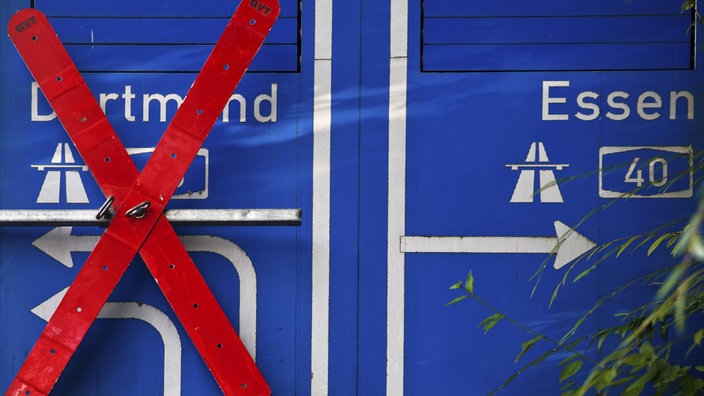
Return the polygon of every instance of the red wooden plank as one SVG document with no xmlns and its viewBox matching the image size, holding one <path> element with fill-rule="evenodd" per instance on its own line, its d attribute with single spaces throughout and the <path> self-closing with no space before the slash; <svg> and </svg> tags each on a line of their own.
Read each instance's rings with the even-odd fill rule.
<svg viewBox="0 0 704 396">
<path fill-rule="evenodd" d="M 162 288 L 177 312 L 181 311 L 186 317 L 179 317 L 204 358 L 226 394 L 267 394 L 268 387 L 233 330 L 211 327 L 207 334 L 194 324 L 214 319 L 211 314 L 225 316 L 186 253 L 186 262 L 162 261 L 172 248 L 183 249 L 172 229 L 161 213 L 215 120 L 276 18 L 279 10 L 268 7 L 253 7 L 254 1 L 240 6 L 194 84 L 195 91 L 187 96 L 189 115 L 178 112 L 147 165 L 118 209 L 118 213 L 82 269 L 6 394 L 48 393 L 131 260 L 156 224 L 157 236 L 147 242 L 145 255 L 155 278 L 167 281 Z M 129 178 L 134 181 L 136 169 L 129 159 L 122 156 L 124 149 L 102 114 L 94 113 L 95 101 L 65 51 L 49 51 L 61 61 L 52 63 L 62 70 L 54 79 L 50 63 L 25 59 L 31 70 L 45 78 L 37 78 L 41 85 L 46 84 L 47 96 L 57 107 L 57 113 L 69 132 L 76 132 L 77 144 L 86 149 L 85 162 L 97 164 L 95 173 L 118 182 L 115 191 L 123 192 Z M 45 51 L 23 53 L 24 45 L 37 47 L 39 43 L 55 41 L 51 47 L 63 49 L 55 35 L 40 33 L 36 28 L 44 26 L 52 34 L 52 29 L 41 13 L 26 10 L 14 16 L 9 27 L 11 38 L 25 58 L 47 55 Z M 199 281 L 190 291 L 178 290 L 185 279 L 177 275 L 174 282 L 168 283 L 169 273 L 174 277 L 176 267 L 190 271 Z M 124 217 L 125 210 L 145 200 L 152 202 L 152 206 L 143 219 Z M 217 365 L 224 363 L 236 369 L 227 373 L 216 373 Z M 125 168 L 125 175 L 114 176 L 110 165 Z M 238 41 L 239 45 L 228 45 L 228 41 L 244 35 L 250 38 Z M 182 296 L 195 297 L 206 304 L 196 305 Z M 230 350 L 237 351 L 238 359 L 225 358 Z M 112 186 L 109 181 L 100 184 L 109 191 Z M 186 306 L 198 314 L 185 313 Z M 113 143 L 105 143 L 105 134 Z M 100 148 L 107 145 L 108 153 Z"/>
</svg>

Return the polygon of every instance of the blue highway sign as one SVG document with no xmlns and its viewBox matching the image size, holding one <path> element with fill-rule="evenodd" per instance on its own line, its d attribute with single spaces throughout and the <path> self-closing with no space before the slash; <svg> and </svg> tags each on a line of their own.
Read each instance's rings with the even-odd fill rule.
<svg viewBox="0 0 704 396">
<path fill-rule="evenodd" d="M 406 0 L 348 2 L 281 0 L 281 16 L 226 106 L 166 209 L 209 213 L 175 229 L 275 395 L 377 395 L 488 394 L 552 346 L 541 342 L 516 364 L 522 343 L 535 336 L 502 320 L 486 334 L 477 325 L 494 312 L 469 300 L 445 307 L 457 294 L 447 288 L 472 271 L 477 295 L 516 320 L 558 341 L 601 298 L 627 282 L 674 263 L 666 246 L 610 256 L 606 250 L 586 259 L 595 247 L 645 233 L 676 220 L 662 232 L 678 231 L 696 207 L 700 180 L 704 80 L 700 66 L 701 30 L 691 12 L 682 12 L 679 0 L 572 0 L 559 2 Z M 53 213 L 70 217 L 99 209 L 106 198 L 7 36 L 0 41 L 0 216 L 26 217 L 27 227 L 10 226 L 4 218 L 0 230 L 0 387 L 6 390 L 105 228 L 35 218 Z M 170 0 L 103 2 L 84 0 L 8 0 L 0 4 L 0 21 L 4 27 L 19 9 L 35 8 L 46 14 L 137 167 L 143 167 L 239 2 Z M 214 395 L 222 392 L 140 258 L 130 265 L 51 394 L 150 395 Z M 559 394 L 560 359 L 554 358 L 521 372 L 503 394 Z M 585 322 L 578 335 L 619 322 L 612 314 L 649 302 L 658 286 L 639 284 L 603 306 L 606 313 Z M 299 221 L 225 221 L 231 217 L 283 209 L 302 210 Z M 573 277 L 601 259 L 604 263 L 577 283 L 564 285 L 551 307 L 552 290 L 570 270 Z M 544 266 L 537 288 L 531 277 Z"/>
</svg>

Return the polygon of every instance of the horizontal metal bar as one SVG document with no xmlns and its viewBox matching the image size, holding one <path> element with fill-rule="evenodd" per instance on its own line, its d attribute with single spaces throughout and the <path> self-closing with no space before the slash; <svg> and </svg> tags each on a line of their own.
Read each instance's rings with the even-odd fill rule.
<svg viewBox="0 0 704 396">
<path fill-rule="evenodd" d="M 301 224 L 301 209 L 171 209 L 165 211 L 167 219 L 175 226 L 186 225 L 208 225 L 219 226 L 234 225 L 238 226 L 247 225 L 263 225 L 296 226 Z M 97 220 L 96 215 L 97 211 L 93 210 L 35 210 L 12 209 L 8 210 L 0 210 L 0 226 L 106 226 L 110 221 L 105 219 Z"/>
<path fill-rule="evenodd" d="M 302 209 L 194 209 L 172 209 L 165 211 L 167 219 L 175 225 L 297 225 L 301 225 Z"/>
</svg>

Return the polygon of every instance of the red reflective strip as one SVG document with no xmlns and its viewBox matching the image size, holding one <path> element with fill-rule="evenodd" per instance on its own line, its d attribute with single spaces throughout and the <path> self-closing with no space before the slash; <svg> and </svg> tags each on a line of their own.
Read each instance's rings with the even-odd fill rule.
<svg viewBox="0 0 704 396">
<path fill-rule="evenodd" d="M 216 76 L 209 80 L 200 77 L 208 73 L 202 73 L 194 86 L 198 87 L 200 94 L 188 94 L 197 113 L 178 117 L 178 122 L 173 122 L 144 172 L 127 198 L 126 208 L 148 196 L 158 202 L 151 214 L 159 219 L 155 230 L 144 246 L 142 254 L 186 329 L 226 394 L 269 394 L 268 388 L 215 299 L 180 243 L 170 225 L 159 213 L 172 194 L 185 169 L 181 164 L 192 160 L 220 110 L 210 113 L 208 106 L 222 109 L 238 81 L 229 88 L 219 90 L 225 101 L 218 103 L 208 85 L 225 86 L 218 78 L 228 78 L 228 72 L 238 72 L 240 77 L 251 59 L 245 62 L 239 57 L 232 59 L 230 55 L 257 50 L 248 39 L 244 51 L 236 52 L 226 46 L 218 45 L 204 67 Z M 48 96 L 67 111 L 56 111 L 69 132 L 75 132 L 75 141 L 96 179 L 106 178 L 100 185 L 107 194 L 114 193 L 117 203 L 124 194 L 118 193 L 133 181 L 137 172 L 77 71 L 71 72 L 72 64 L 68 55 L 52 64 L 62 69 L 62 79 L 52 78 L 51 62 L 32 63 L 36 58 L 30 55 L 25 60 L 32 71 L 46 74 L 36 79 L 47 85 Z M 100 242 L 84 267 L 107 270 L 102 260 L 116 257 L 114 249 L 131 256 L 149 232 L 148 216 L 143 219 L 115 221 L 106 232 L 105 243 Z M 226 36 L 244 25 L 237 18 L 252 21 L 254 9 L 239 7 L 223 37 L 229 41 L 236 35 Z M 111 278 L 96 273 L 83 280 L 79 275 L 67 295 L 78 285 L 108 279 L 108 290 Z M 90 315 L 94 318 L 107 297 L 94 309 L 90 300 L 85 309 L 80 307 L 79 323 Z M 71 307 L 83 304 L 83 299 L 68 297 L 65 310 L 70 313 Z M 70 355 L 81 339 L 74 334 L 68 340 Z M 262 41 L 279 13 L 277 8 L 266 31 L 254 37 Z M 42 16 L 24 14 L 20 20 L 31 20 L 36 24 Z M 193 313 L 194 301 L 183 296 L 196 296 L 199 301 L 197 313 Z M 223 73 L 207 66 L 224 62 Z M 110 272 L 119 272 L 115 285 L 124 269 L 108 266 Z M 198 95 L 205 95 L 207 106 L 199 106 Z M 50 390 L 53 383 L 48 384 L 40 378 L 37 383 Z M 35 47 L 39 38 L 36 30 L 32 37 Z M 233 359 L 230 351 L 239 351 L 240 357 Z M 116 168 L 124 171 L 119 178 L 115 173 Z M 52 355 L 64 353 L 52 347 Z M 222 326 L 207 326 L 213 322 L 226 324 Z M 59 52 L 49 52 L 58 58 L 64 55 Z M 96 286 L 86 288 L 85 293 L 92 292 Z M 60 42 L 50 47 L 63 49 Z M 46 349 L 46 345 L 37 345 L 35 349 Z M 22 370 L 17 378 L 26 379 Z M 165 173 L 169 182 L 162 185 Z M 261 29 L 262 21 L 258 16 L 257 24 Z M 40 377 L 48 378 L 51 374 L 43 373 Z M 109 242 L 112 237 L 121 242 Z M 92 320 L 86 322 L 89 327 Z"/>
</svg>

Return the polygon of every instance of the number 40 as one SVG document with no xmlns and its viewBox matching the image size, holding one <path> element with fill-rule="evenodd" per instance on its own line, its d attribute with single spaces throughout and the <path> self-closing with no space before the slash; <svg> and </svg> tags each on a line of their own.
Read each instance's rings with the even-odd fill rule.
<svg viewBox="0 0 704 396">
<path fill-rule="evenodd" d="M 649 161 L 648 168 L 648 178 L 651 185 L 655 187 L 661 187 L 667 183 L 668 179 L 668 163 L 664 158 L 658 157 Z M 629 183 L 635 183 L 639 188 L 644 184 L 643 169 L 639 169 L 638 163 L 640 162 L 640 158 L 636 157 L 632 162 L 624 179 L 624 182 Z M 659 168 L 661 175 L 660 179 L 656 179 L 657 168 Z"/>
</svg>

